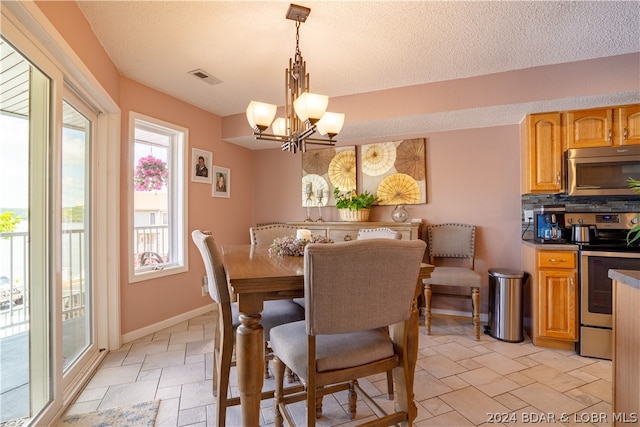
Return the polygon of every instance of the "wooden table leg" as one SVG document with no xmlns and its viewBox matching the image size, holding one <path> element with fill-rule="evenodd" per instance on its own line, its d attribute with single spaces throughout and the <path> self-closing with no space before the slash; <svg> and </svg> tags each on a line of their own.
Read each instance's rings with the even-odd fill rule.
<svg viewBox="0 0 640 427">
<path fill-rule="evenodd" d="M 236 361 L 238 380 L 238 387 L 241 403 L 242 425 L 246 427 L 259 426 L 260 422 L 260 408 L 261 394 L 264 378 L 264 351 L 263 328 L 260 323 L 262 307 L 262 300 L 255 301 L 245 297 L 248 301 L 243 301 L 243 296 L 239 297 L 240 325 L 237 330 L 236 341 Z"/>
<path fill-rule="evenodd" d="M 472 307 L 473 313 L 473 322 L 475 329 L 476 340 L 480 340 L 480 317 L 479 313 L 480 299 L 480 289 L 477 287 L 472 287 L 472 299 L 473 309 Z"/>
</svg>

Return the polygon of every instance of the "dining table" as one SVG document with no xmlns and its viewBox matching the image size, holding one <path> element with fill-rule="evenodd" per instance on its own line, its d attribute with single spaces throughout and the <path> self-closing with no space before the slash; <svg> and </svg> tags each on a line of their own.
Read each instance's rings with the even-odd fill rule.
<svg viewBox="0 0 640 427">
<path fill-rule="evenodd" d="M 233 244 L 222 246 L 223 261 L 228 283 L 238 302 L 240 324 L 237 329 L 236 342 L 236 365 L 241 406 L 242 426 L 259 426 L 260 416 L 260 403 L 264 379 L 265 363 L 263 328 L 260 323 L 264 301 L 304 297 L 304 256 L 282 256 L 269 251 L 270 245 Z M 407 340 L 410 374 L 407 381 L 413 381 L 418 351 L 419 316 L 416 298 L 422 293 L 422 279 L 429 278 L 434 266 L 424 263 L 420 267 Z M 396 404 L 414 415 L 418 412 L 413 396 L 406 396 L 405 387 L 397 387 Z M 392 330 L 392 337 L 397 345 L 403 345 L 402 338 L 403 331 Z M 396 381 L 405 381 L 405 378 L 397 378 Z M 412 384 L 409 390 L 413 390 Z"/>
</svg>

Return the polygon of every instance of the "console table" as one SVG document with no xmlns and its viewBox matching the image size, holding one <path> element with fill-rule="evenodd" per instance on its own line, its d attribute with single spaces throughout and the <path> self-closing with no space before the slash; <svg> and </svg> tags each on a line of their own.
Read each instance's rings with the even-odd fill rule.
<svg viewBox="0 0 640 427">
<path fill-rule="evenodd" d="M 402 239 L 413 240 L 421 238 L 422 226 L 422 222 L 407 222 L 403 223 L 389 222 L 349 222 L 339 221 L 337 222 L 288 222 L 287 224 L 295 227 L 309 229 L 312 234 L 330 238 L 335 242 L 355 240 L 360 229 L 385 227 L 401 233 Z"/>
</svg>

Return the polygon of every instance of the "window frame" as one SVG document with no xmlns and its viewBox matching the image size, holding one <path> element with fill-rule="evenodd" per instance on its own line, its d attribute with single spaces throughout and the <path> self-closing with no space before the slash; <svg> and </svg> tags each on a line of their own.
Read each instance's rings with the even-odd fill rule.
<svg viewBox="0 0 640 427">
<path fill-rule="evenodd" d="M 128 216 L 129 220 L 128 228 L 128 259 L 129 283 L 133 283 L 182 273 L 188 271 L 187 221 L 188 215 L 188 188 L 186 176 L 187 169 L 185 161 L 188 144 L 188 129 L 178 125 L 131 111 L 129 115 L 129 142 L 128 146 L 129 156 L 127 163 L 128 196 L 129 200 Z M 151 266 L 137 269 L 133 261 L 136 250 L 134 223 L 135 210 L 134 197 L 134 171 L 133 164 L 135 156 L 135 129 L 140 125 L 147 130 L 154 129 L 164 134 L 170 133 L 172 137 L 168 147 L 169 155 L 168 209 L 170 218 L 175 218 L 174 224 L 168 223 L 171 259 L 172 263 Z"/>
</svg>

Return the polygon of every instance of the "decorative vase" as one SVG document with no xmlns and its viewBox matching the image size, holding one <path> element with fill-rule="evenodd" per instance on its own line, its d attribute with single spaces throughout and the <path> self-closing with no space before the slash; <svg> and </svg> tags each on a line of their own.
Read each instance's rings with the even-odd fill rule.
<svg viewBox="0 0 640 427">
<path fill-rule="evenodd" d="M 405 222 L 408 218 L 408 213 L 405 208 L 404 205 L 397 205 L 393 211 L 392 212 L 391 216 L 393 220 L 394 221 L 399 223 L 401 222 Z"/>
<path fill-rule="evenodd" d="M 351 209 L 338 209 L 339 211 L 340 217 L 342 221 L 355 222 L 361 222 L 368 221 L 368 219 L 371 209 L 349 210 Z"/>
</svg>

